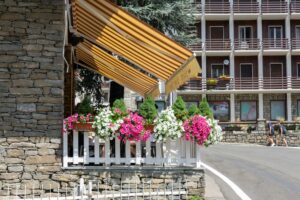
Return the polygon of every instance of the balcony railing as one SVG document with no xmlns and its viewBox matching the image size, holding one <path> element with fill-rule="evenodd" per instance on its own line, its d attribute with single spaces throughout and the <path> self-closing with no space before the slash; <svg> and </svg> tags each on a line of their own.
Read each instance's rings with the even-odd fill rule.
<svg viewBox="0 0 300 200">
<path fill-rule="evenodd" d="M 231 44 L 230 39 L 207 39 L 205 45 L 206 50 L 230 50 L 231 48 Z"/>
<path fill-rule="evenodd" d="M 296 13 L 300 14 L 300 2 L 297 0 L 295 0 L 291 2 L 291 13 Z"/>
<path fill-rule="evenodd" d="M 300 39 L 293 38 L 292 41 L 291 46 L 292 44 L 292 49 L 300 49 Z"/>
<path fill-rule="evenodd" d="M 288 11 L 288 6 L 286 2 L 282 1 L 278 2 L 263 2 L 261 6 L 262 13 L 287 13 Z"/>
<path fill-rule="evenodd" d="M 268 38 L 264 38 L 263 41 L 263 48 L 266 49 L 288 49 L 289 47 L 288 43 L 288 39 L 286 38 L 278 39 Z"/>
<path fill-rule="evenodd" d="M 205 12 L 211 14 L 211 13 L 216 14 L 226 14 L 230 13 L 230 6 L 229 2 L 221 2 L 219 3 L 206 3 L 205 6 Z"/>
<path fill-rule="evenodd" d="M 255 38 L 252 38 L 242 41 L 240 39 L 236 39 L 234 42 L 234 46 L 235 50 L 255 50 L 259 49 L 260 45 L 259 47 L 259 39 Z"/>
<path fill-rule="evenodd" d="M 187 141 L 183 139 L 179 139 L 175 141 L 167 141 L 166 143 L 149 141 L 143 142 L 128 141 L 125 143 L 121 142 L 116 136 L 113 140 L 102 140 L 97 136 L 93 136 L 93 132 L 80 132 L 76 130 L 63 134 L 63 152 L 64 156 L 63 163 L 63 167 L 90 166 L 96 167 L 99 166 L 121 166 L 128 167 L 129 165 L 142 166 L 154 166 L 158 167 L 167 166 L 183 166 L 200 167 L 200 149 L 194 141 Z"/>
<path fill-rule="evenodd" d="M 213 90 L 257 90 L 261 88 L 262 89 L 270 90 L 275 89 L 285 89 L 289 88 L 296 89 L 300 89 L 300 78 L 296 77 L 293 77 L 289 79 L 286 77 L 265 77 L 262 79 L 257 78 L 259 77 L 251 77 L 247 78 L 243 77 L 244 78 L 231 78 L 227 80 L 218 79 L 214 79 L 216 80 L 215 84 L 209 84 L 210 80 L 210 78 L 204 79 L 201 78 L 193 79 L 181 86 L 179 90 L 200 90 L 204 89 Z M 203 83 L 206 83 L 206 87 L 202 87 Z"/>
<path fill-rule="evenodd" d="M 258 13 L 259 11 L 259 6 L 258 2 L 253 2 L 249 3 L 234 3 L 233 8 L 234 13 Z"/>
<path fill-rule="evenodd" d="M 188 48 L 192 51 L 202 51 L 202 43 L 197 43 L 199 44 L 193 44 L 188 46 Z"/>
</svg>

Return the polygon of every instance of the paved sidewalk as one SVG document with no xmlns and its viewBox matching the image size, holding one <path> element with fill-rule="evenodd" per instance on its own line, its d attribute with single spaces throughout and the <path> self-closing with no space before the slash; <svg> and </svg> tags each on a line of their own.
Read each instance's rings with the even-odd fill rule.
<svg viewBox="0 0 300 200">
<path fill-rule="evenodd" d="M 220 188 L 211 176 L 206 173 L 205 176 L 206 183 L 205 194 L 205 200 L 225 200 L 225 199 L 220 189 Z"/>
</svg>

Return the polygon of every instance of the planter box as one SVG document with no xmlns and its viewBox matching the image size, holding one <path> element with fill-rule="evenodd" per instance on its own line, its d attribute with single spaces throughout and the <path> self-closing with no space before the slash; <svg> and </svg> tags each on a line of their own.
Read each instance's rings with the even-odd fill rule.
<svg viewBox="0 0 300 200">
<path fill-rule="evenodd" d="M 94 123 L 90 122 L 87 122 L 89 123 L 77 123 L 73 124 L 73 126 L 75 130 L 88 132 L 95 131 L 95 130 L 96 129 L 92 128 L 92 124 Z"/>
</svg>

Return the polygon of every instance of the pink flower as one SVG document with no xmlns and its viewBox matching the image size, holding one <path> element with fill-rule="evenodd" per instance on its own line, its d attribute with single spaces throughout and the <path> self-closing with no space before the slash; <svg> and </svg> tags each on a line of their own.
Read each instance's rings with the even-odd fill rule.
<svg viewBox="0 0 300 200">
<path fill-rule="evenodd" d="M 192 140 L 196 140 L 196 142 L 200 145 L 202 145 L 207 139 L 211 131 L 211 128 L 208 123 L 206 119 L 206 118 L 203 117 L 198 115 L 196 115 L 185 121 L 183 125 L 185 133 L 185 138 L 187 141 Z"/>
</svg>

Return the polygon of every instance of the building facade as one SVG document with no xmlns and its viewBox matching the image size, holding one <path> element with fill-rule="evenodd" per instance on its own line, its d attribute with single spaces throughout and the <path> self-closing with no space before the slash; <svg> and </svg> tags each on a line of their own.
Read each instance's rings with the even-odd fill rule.
<svg viewBox="0 0 300 200">
<path fill-rule="evenodd" d="M 215 117 L 222 121 L 228 122 L 265 120 L 274 120 L 283 119 L 287 121 L 295 121 L 299 115 L 300 85 L 300 2 L 291 0 L 204 0 L 195 2 L 197 22 L 197 34 L 201 43 L 189 46 L 197 56 L 202 69 L 202 74 L 196 79 L 191 80 L 177 91 L 177 95 L 183 96 L 189 104 L 197 103 L 201 97 L 206 97 L 215 112 Z"/>
</svg>

